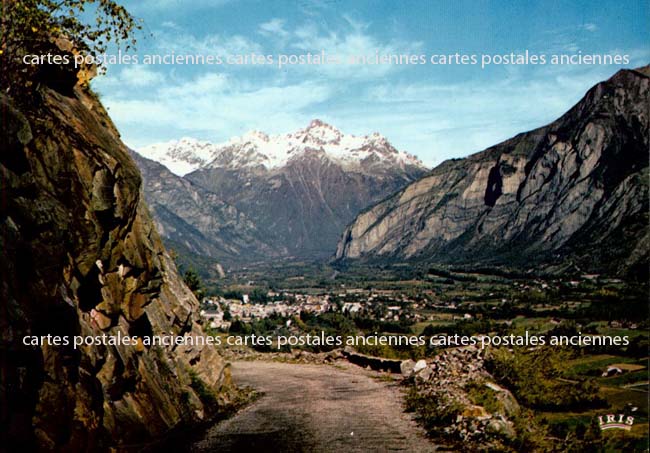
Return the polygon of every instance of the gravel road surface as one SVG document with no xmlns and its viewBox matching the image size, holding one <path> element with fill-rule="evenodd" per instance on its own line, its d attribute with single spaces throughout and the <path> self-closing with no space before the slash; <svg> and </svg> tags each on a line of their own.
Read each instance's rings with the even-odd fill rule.
<svg viewBox="0 0 650 453">
<path fill-rule="evenodd" d="M 250 386 L 263 394 L 258 400 L 232 417 L 209 428 L 198 441 L 188 446 L 188 451 L 199 452 L 386 452 L 392 451 L 425 452 L 436 451 L 436 446 L 426 438 L 423 431 L 404 410 L 398 382 L 374 378 L 372 373 L 352 365 L 339 366 L 294 364 L 273 362 L 250 361 L 232 363 L 233 380 L 240 386 Z"/>
</svg>

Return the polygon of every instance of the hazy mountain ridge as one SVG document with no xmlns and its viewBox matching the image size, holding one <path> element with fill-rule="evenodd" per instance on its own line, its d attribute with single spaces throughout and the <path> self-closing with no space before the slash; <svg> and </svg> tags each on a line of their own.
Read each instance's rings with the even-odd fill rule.
<svg viewBox="0 0 650 453">
<path fill-rule="evenodd" d="M 163 165 L 132 152 L 132 156 L 139 168 L 143 177 L 143 189 L 158 231 L 165 240 L 182 250 L 175 250 L 180 253 L 189 253 L 218 259 L 224 261 L 246 255 L 251 259 L 273 256 L 280 253 L 263 240 L 263 235 L 249 218 L 235 207 L 224 202 L 213 193 L 171 172 Z"/>
<path fill-rule="evenodd" d="M 528 265 L 562 262 L 563 266 L 575 265 L 579 269 L 619 274 L 641 271 L 648 260 L 648 104 L 648 67 L 637 70 L 624 70 L 592 88 L 581 101 L 558 120 L 544 127 L 522 134 L 467 158 L 445 161 L 426 176 L 359 215 L 345 231 L 337 249 L 336 259 L 412 259 L 440 262 Z"/>
</svg>

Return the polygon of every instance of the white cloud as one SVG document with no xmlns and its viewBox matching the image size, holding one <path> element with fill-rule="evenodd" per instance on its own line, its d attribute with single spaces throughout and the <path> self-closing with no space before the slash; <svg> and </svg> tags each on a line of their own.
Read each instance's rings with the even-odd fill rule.
<svg viewBox="0 0 650 453">
<path fill-rule="evenodd" d="M 156 71 L 147 66 L 141 65 L 124 65 L 117 75 L 112 75 L 114 71 L 117 71 L 120 66 L 114 65 L 109 68 L 109 73 L 110 77 L 102 77 L 93 81 L 93 86 L 98 88 L 101 91 L 108 89 L 123 92 L 131 88 L 139 88 L 163 84 L 165 80 L 165 75 L 161 72 Z"/>
<path fill-rule="evenodd" d="M 155 71 L 146 66 L 138 65 L 130 65 L 132 66 L 127 66 L 120 72 L 119 81 L 133 87 L 138 87 L 147 86 L 153 84 L 162 84 L 165 78 L 163 74 Z"/>
<path fill-rule="evenodd" d="M 650 59 L 650 49 L 646 48 L 640 48 L 636 49 L 632 49 L 626 52 L 620 50 L 616 50 L 612 51 L 612 54 L 616 53 L 621 54 L 627 53 L 629 55 L 631 64 L 630 67 L 638 67 L 647 65 Z"/>
<path fill-rule="evenodd" d="M 294 29 L 291 33 L 292 37 L 289 47 L 296 49 L 297 53 L 319 53 L 323 51 L 328 55 L 337 56 L 341 64 L 322 65 L 317 67 L 318 72 L 332 78 L 339 79 L 356 79 L 379 78 L 406 66 L 386 63 L 375 64 L 376 58 L 387 55 L 417 55 L 423 53 L 423 46 L 421 42 L 409 42 L 398 40 L 382 41 L 367 32 L 368 25 L 345 16 L 345 20 L 350 26 L 350 30 L 335 31 L 320 27 L 312 23 L 303 25 Z M 303 66 L 303 70 L 315 69 Z"/>
<path fill-rule="evenodd" d="M 259 25 L 259 33 L 265 36 L 270 37 L 274 37 L 278 38 L 285 39 L 289 36 L 289 32 L 284 28 L 285 24 L 285 20 L 277 18 L 274 18 L 269 21 L 263 23 Z"/>
<path fill-rule="evenodd" d="M 161 25 L 162 27 L 171 29 L 176 30 L 180 30 L 180 28 L 175 22 L 171 21 L 165 21 L 161 23 Z"/>
<path fill-rule="evenodd" d="M 325 11 L 329 9 L 333 9 L 340 8 L 339 0 L 297 0 L 295 4 L 298 10 L 302 13 L 308 16 L 316 17 L 320 15 Z"/>
<path fill-rule="evenodd" d="M 370 23 L 359 20 L 353 17 L 349 14 L 343 14 L 342 17 L 356 32 L 362 32 L 368 29 L 370 25 Z"/>
<path fill-rule="evenodd" d="M 168 125 L 173 125 L 178 118 L 173 109 L 169 109 L 166 104 L 153 100 L 117 99 L 107 97 L 102 101 L 106 105 L 113 120 L 120 124 L 139 127 L 143 125 L 153 126 Z"/>
<path fill-rule="evenodd" d="M 173 32 L 166 30 L 156 32 L 156 47 L 159 52 L 173 52 L 177 54 L 206 55 L 221 55 L 219 56 L 246 54 L 253 52 L 262 53 L 262 46 L 258 43 L 242 35 L 223 36 L 218 34 L 210 34 L 200 37 L 181 31 Z"/>
<path fill-rule="evenodd" d="M 340 64 L 291 65 L 285 66 L 285 70 L 334 79 L 350 79 L 357 80 L 377 78 L 402 69 L 407 65 L 384 63 L 376 64 L 374 60 L 379 56 L 406 56 L 424 54 L 423 44 L 419 42 L 408 42 L 397 39 L 383 40 L 368 32 L 370 24 L 362 22 L 348 15 L 342 15 L 343 21 L 346 25 L 335 30 L 321 24 L 310 22 L 290 28 L 284 18 L 273 18 L 258 25 L 258 33 L 267 40 L 262 43 L 251 37 L 240 35 L 209 34 L 198 37 L 181 29 L 174 23 L 167 23 L 160 29 L 154 32 L 155 38 L 155 53 L 161 54 L 217 56 L 244 55 L 275 55 L 276 59 L 279 54 L 290 55 L 320 54 L 322 52 L 329 56 L 336 56 Z M 236 68 L 255 68 L 256 65 L 238 65 Z"/>
<path fill-rule="evenodd" d="M 583 29 L 590 32 L 594 32 L 598 30 L 598 26 L 596 24 L 592 23 L 586 23 L 581 26 L 582 30 Z"/>
<path fill-rule="evenodd" d="M 207 134 L 212 139 L 226 139 L 254 128 L 271 132 L 283 132 L 304 125 L 310 117 L 308 111 L 313 111 L 316 105 L 329 99 L 334 94 L 331 86 L 308 81 L 282 86 L 257 86 L 218 74 L 207 74 L 197 78 L 157 89 L 147 100 L 133 100 L 126 96 L 105 96 L 104 101 L 115 121 L 125 133 L 126 140 L 132 144 L 143 145 L 137 136 L 130 136 L 129 131 L 133 129 L 139 134 L 143 127 L 160 130 L 167 129 L 177 134 Z"/>
<path fill-rule="evenodd" d="M 239 72 L 234 67 L 170 68 L 127 67 L 99 84 L 108 88 L 103 97 L 126 140 L 136 146 L 187 135 L 210 140 L 224 140 L 252 129 L 273 133 L 283 133 L 302 127 L 313 117 L 326 118 L 347 133 L 363 134 L 376 130 L 387 136 L 397 147 L 415 153 L 430 166 L 446 158 L 463 156 L 555 119 L 577 101 L 591 85 L 611 75 L 616 67 L 591 67 L 551 66 L 535 68 L 508 66 L 497 76 L 476 77 L 474 82 L 435 83 L 439 68 L 426 68 L 431 77 L 413 79 L 398 71 L 413 67 L 384 65 L 292 66 L 280 71 L 251 66 L 256 72 Z M 318 22 L 307 22 L 298 26 L 278 17 L 260 23 L 252 36 L 213 34 L 198 37 L 171 24 L 163 25 L 155 42 L 156 52 L 213 55 L 325 52 L 345 59 L 351 56 L 418 54 L 427 52 L 422 43 L 373 35 L 371 24 L 344 15 L 337 28 Z M 585 36 L 599 28 L 589 22 L 580 28 L 549 30 L 545 39 L 532 46 L 546 52 L 577 51 L 583 42 L 577 34 Z M 649 52 L 629 49 L 634 61 L 647 61 Z M 316 8 L 327 7 L 318 2 Z"/>
<path fill-rule="evenodd" d="M 364 134 L 377 131 L 388 137 L 396 147 L 417 154 L 427 165 L 434 165 L 447 158 L 463 156 L 483 149 L 522 132 L 542 126 L 563 114 L 595 83 L 612 75 L 616 68 L 603 66 L 585 67 L 554 67 L 536 68 L 533 78 L 530 72 L 509 72 L 507 78 L 483 82 L 433 83 L 397 83 L 388 81 L 369 86 L 361 93 L 346 92 L 346 85 L 338 83 L 337 79 L 288 82 L 281 79 L 265 80 L 263 84 L 231 75 L 208 73 L 188 80 L 172 81 L 158 87 L 145 99 L 135 100 L 123 93 L 104 96 L 104 101 L 127 141 L 136 146 L 187 135 L 218 141 L 256 129 L 271 133 L 284 133 L 303 127 L 312 118 L 321 116 L 347 133 Z"/>
<path fill-rule="evenodd" d="M 587 22 L 577 26 L 553 28 L 543 31 L 544 39 L 534 42 L 532 47 L 536 48 L 543 49 L 545 53 L 568 52 L 577 52 L 586 46 L 589 46 L 592 42 L 593 37 L 591 34 L 596 32 L 600 29 L 595 23 Z"/>
<path fill-rule="evenodd" d="M 543 126 L 559 117 L 581 98 L 590 87 L 599 81 L 611 76 L 613 68 L 593 67 L 588 69 L 578 68 L 571 72 L 538 71 L 535 78 L 524 76 L 478 84 L 467 82 L 441 85 L 424 83 L 408 84 L 380 84 L 366 90 L 364 98 L 360 103 L 366 107 L 363 116 L 351 109 L 337 112 L 334 120 L 341 124 L 347 124 L 354 132 L 359 133 L 370 124 L 392 140 L 397 147 L 414 153 L 428 164 L 433 165 L 451 157 L 460 157 L 479 151 L 522 132 Z"/>
<path fill-rule="evenodd" d="M 189 81 L 165 86 L 158 90 L 157 95 L 171 100 L 177 103 L 191 101 L 195 97 L 211 96 L 222 93 L 231 86 L 226 74 L 208 73 Z"/>
</svg>

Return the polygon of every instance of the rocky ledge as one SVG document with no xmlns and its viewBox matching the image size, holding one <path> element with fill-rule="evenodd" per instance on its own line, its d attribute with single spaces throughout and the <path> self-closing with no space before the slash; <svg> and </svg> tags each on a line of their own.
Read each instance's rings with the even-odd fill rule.
<svg viewBox="0 0 650 453">
<path fill-rule="evenodd" d="M 517 436 L 518 425 L 516 420 L 520 415 L 520 406 L 510 391 L 498 385 L 485 367 L 485 361 L 482 351 L 475 347 L 474 346 L 446 350 L 431 360 L 407 361 L 402 362 L 402 373 L 410 389 L 407 396 L 407 409 L 416 412 L 416 416 L 432 435 L 453 443 L 462 444 L 465 451 L 510 451 L 509 447 Z"/>
</svg>

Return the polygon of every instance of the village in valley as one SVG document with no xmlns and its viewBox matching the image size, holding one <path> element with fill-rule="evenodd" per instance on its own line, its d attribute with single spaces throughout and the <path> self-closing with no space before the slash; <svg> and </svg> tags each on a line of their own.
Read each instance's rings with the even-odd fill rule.
<svg viewBox="0 0 650 453">
<path fill-rule="evenodd" d="M 252 301 L 249 294 L 242 294 L 240 299 L 227 299 L 222 296 L 203 299 L 201 314 L 202 318 L 209 322 L 207 327 L 228 332 L 233 320 L 238 320 L 247 323 L 255 319 L 261 319 L 272 317 L 291 318 L 295 316 L 300 317 L 302 313 L 317 315 L 329 312 L 338 312 L 352 316 L 371 315 L 382 313 L 376 320 L 383 321 L 408 321 L 418 322 L 424 319 L 423 315 L 417 313 L 418 308 L 426 306 L 403 294 L 396 295 L 391 291 L 366 291 L 358 289 L 354 289 L 332 294 L 328 293 L 318 294 L 306 294 L 291 292 L 284 292 L 267 291 L 266 296 L 266 302 L 260 302 Z M 465 312 L 465 319 L 473 317 Z M 448 307 L 454 309 L 454 303 Z"/>
<path fill-rule="evenodd" d="M 421 335 L 450 334 L 477 335 L 493 333 L 570 334 L 589 336 L 617 335 L 627 337 L 633 346 L 647 340 L 644 297 L 642 289 L 636 289 L 620 280 L 589 274 L 576 275 L 570 278 L 542 278 L 508 274 L 501 272 L 473 271 L 461 269 L 431 268 L 411 274 L 402 275 L 400 269 L 361 271 L 346 274 L 334 272 L 328 280 L 312 270 L 301 275 L 296 269 L 286 270 L 279 276 L 261 269 L 236 273 L 215 291 L 208 290 L 202 300 L 200 313 L 206 327 L 212 331 L 226 333 L 241 333 L 251 329 L 241 328 L 246 325 L 271 333 L 290 328 L 294 333 L 313 327 L 345 324 L 354 333 L 374 333 Z M 612 306 L 609 301 L 623 298 L 627 304 Z"/>
<path fill-rule="evenodd" d="M 294 267 L 253 267 L 230 271 L 226 277 L 202 287 L 201 318 L 208 334 L 237 338 L 264 337 L 273 339 L 270 343 L 252 345 L 245 342 L 223 347 L 222 353 L 233 360 L 270 360 L 327 363 L 337 359 L 382 371 L 387 378 L 397 371 L 407 378 L 407 405 L 418 414 L 430 414 L 433 420 L 450 415 L 438 407 L 429 407 L 425 397 L 445 382 L 449 393 L 466 404 L 490 405 L 490 400 L 477 385 L 486 369 L 498 380 L 490 385 L 508 385 L 521 405 L 535 412 L 536 424 L 560 439 L 575 431 L 576 423 L 584 429 L 605 410 L 635 418 L 634 435 L 624 442 L 635 442 L 647 436 L 648 358 L 647 298 L 643 286 L 595 274 L 576 273 L 561 277 L 518 274 L 497 269 L 389 266 L 346 269 L 298 265 Z M 557 347 L 518 347 L 482 348 L 464 343 L 430 341 L 435 337 L 454 338 L 486 336 L 517 337 L 539 336 L 578 339 L 579 343 Z M 366 337 L 419 337 L 427 340 L 409 345 L 357 344 L 353 348 L 320 344 L 282 345 L 276 339 L 288 336 L 315 337 L 321 335 Z M 465 377 L 452 386 L 448 372 Z M 462 437 L 463 423 L 450 424 Z M 517 379 L 509 381 L 513 369 Z M 614 338 L 616 343 L 599 341 Z M 476 432 L 486 433 L 487 425 Z"/>
</svg>

